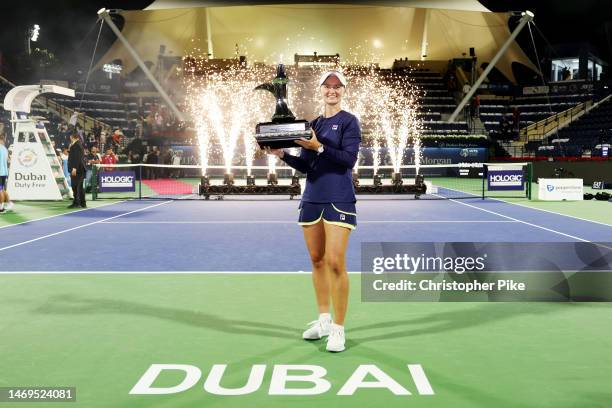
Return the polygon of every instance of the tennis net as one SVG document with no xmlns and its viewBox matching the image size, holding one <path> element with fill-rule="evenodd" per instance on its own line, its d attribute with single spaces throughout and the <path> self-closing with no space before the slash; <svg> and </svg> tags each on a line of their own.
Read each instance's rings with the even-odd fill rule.
<svg viewBox="0 0 612 408">
<path fill-rule="evenodd" d="M 279 186 L 289 186 L 295 183 L 297 176 L 302 189 L 305 182 L 305 176 L 286 166 L 277 166 L 271 178 L 267 166 L 233 166 L 229 177 L 225 166 L 209 166 L 206 170 L 206 179 L 202 180 L 202 168 L 198 166 L 186 166 L 138 164 L 117 164 L 113 165 L 95 165 L 89 182 L 93 199 L 194 199 L 209 198 L 210 194 L 202 195 L 201 183 L 207 183 L 211 186 L 215 186 L 213 195 L 279 194 Z M 408 165 L 400 166 L 401 178 L 394 174 L 392 166 L 380 166 L 375 169 L 371 166 L 363 166 L 355 170 L 358 178 L 357 194 L 382 195 L 391 194 L 408 198 L 431 199 L 499 198 L 531 198 L 531 182 L 532 176 L 531 163 L 465 163 L 459 164 L 424 165 L 420 166 Z M 404 187 L 421 182 L 415 176 L 421 175 L 427 188 L 424 194 L 411 193 Z M 405 188 L 393 188 L 401 185 Z M 229 186 L 225 191 L 222 186 Z M 249 183 L 252 188 L 246 188 Z"/>
</svg>

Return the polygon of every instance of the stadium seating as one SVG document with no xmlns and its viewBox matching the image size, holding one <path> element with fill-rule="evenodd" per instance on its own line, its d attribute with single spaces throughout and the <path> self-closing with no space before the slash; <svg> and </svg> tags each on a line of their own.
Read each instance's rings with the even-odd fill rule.
<svg viewBox="0 0 612 408">
<path fill-rule="evenodd" d="M 595 156 L 601 155 L 602 151 L 601 146 L 612 144 L 612 99 L 609 99 L 593 109 L 565 128 L 560 130 L 557 134 L 549 137 L 544 145 L 549 147 L 546 151 L 552 156 L 581 156 L 584 154 Z"/>
<path fill-rule="evenodd" d="M 52 97 L 55 101 L 69 108 L 76 109 L 89 116 L 93 117 L 114 127 L 127 127 L 128 122 L 126 102 L 116 95 L 102 93 L 82 92 L 76 92 L 75 98 L 57 97 Z"/>
<path fill-rule="evenodd" d="M 446 135 L 453 136 L 462 136 L 470 133 L 466 122 L 460 120 L 453 123 L 449 123 L 441 117 L 450 115 L 457 106 L 454 99 L 448 90 L 442 76 L 437 72 L 426 70 L 415 70 L 413 71 L 408 71 L 407 75 L 411 83 L 415 85 L 422 91 L 419 99 L 420 105 L 420 109 L 419 116 L 423 122 L 425 134 L 438 136 L 442 138 Z"/>
<path fill-rule="evenodd" d="M 500 123 L 504 115 L 508 115 L 510 123 L 512 120 L 512 107 L 517 107 L 520 114 L 519 128 L 522 128 L 565 110 L 594 97 L 592 94 L 576 94 L 570 95 L 530 96 L 523 96 L 515 98 L 514 100 L 482 99 L 480 109 L 480 117 L 488 132 L 496 133 L 500 133 Z"/>
</svg>

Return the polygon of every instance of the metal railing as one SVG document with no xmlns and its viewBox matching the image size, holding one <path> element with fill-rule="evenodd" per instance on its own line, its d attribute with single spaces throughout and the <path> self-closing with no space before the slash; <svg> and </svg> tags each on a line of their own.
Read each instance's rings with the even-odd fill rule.
<svg viewBox="0 0 612 408">
<path fill-rule="evenodd" d="M 556 133 L 561 129 L 565 127 L 589 111 L 593 104 L 593 99 L 580 103 L 573 107 L 546 118 L 520 129 L 519 134 L 521 142 L 539 141 L 551 135 Z"/>
</svg>

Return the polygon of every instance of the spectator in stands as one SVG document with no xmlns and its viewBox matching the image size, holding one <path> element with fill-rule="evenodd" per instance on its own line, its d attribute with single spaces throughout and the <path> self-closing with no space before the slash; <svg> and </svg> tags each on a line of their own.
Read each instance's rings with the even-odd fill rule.
<svg viewBox="0 0 612 408">
<path fill-rule="evenodd" d="M 0 133 L 0 213 L 1 213 L 7 210 L 12 210 L 13 204 L 10 200 L 7 190 L 8 174 L 9 176 L 8 167 L 9 153 L 5 145 L 5 138 L 4 134 Z"/>
<path fill-rule="evenodd" d="M 101 159 L 101 164 L 112 165 L 116 164 L 118 160 L 117 157 L 114 152 L 112 147 L 107 147 L 106 152 L 106 153 Z M 111 167 L 105 167 L 104 170 L 107 171 L 112 171 L 115 169 Z"/>
<path fill-rule="evenodd" d="M 85 145 L 85 139 L 84 128 L 77 124 L 76 129 L 76 131 L 83 146 Z"/>
<path fill-rule="evenodd" d="M 172 153 L 171 149 L 165 148 L 164 148 L 161 155 L 159 160 L 160 164 L 167 165 L 171 165 L 172 163 Z M 166 178 L 170 176 L 169 172 L 167 168 L 162 168 L 162 170 L 161 177 Z"/>
<path fill-rule="evenodd" d="M 119 152 L 121 145 L 122 140 L 124 135 L 121 129 L 116 129 L 112 135 L 112 139 L 113 147 L 115 151 Z"/>
<path fill-rule="evenodd" d="M 96 145 L 96 140 L 95 133 L 93 132 L 89 132 L 87 135 L 86 141 L 87 141 L 86 147 L 90 149 L 95 145 Z"/>
<path fill-rule="evenodd" d="M 158 130 L 161 130 L 164 124 L 162 113 L 159 111 L 155 113 L 155 125 Z"/>
<path fill-rule="evenodd" d="M 86 208 L 86 204 L 83 183 L 86 171 L 85 159 L 83 146 L 77 133 L 73 133 L 71 136 L 71 141 L 68 159 L 68 166 L 70 170 L 71 185 L 73 192 L 73 203 L 67 208 L 74 208 L 79 207 Z"/>
<path fill-rule="evenodd" d="M 172 164 L 175 166 L 179 166 L 181 165 L 182 153 L 179 149 L 174 154 L 172 158 Z M 179 178 L 182 177 L 182 173 L 180 168 L 175 168 L 173 173 L 175 178 Z"/>
<path fill-rule="evenodd" d="M 152 164 L 157 165 L 159 160 L 159 153 L 156 146 L 153 146 L 146 156 L 146 164 Z M 157 177 L 157 168 L 147 167 L 146 178 L 152 179 L 156 179 Z"/>
<path fill-rule="evenodd" d="M 144 122 L 144 137 L 147 138 L 151 137 L 152 133 L 153 133 L 154 117 L 152 112 L 149 112 Z"/>
<path fill-rule="evenodd" d="M 136 126 L 135 129 L 135 134 L 137 138 L 142 138 L 144 135 L 144 122 L 141 116 L 137 120 Z"/>
<path fill-rule="evenodd" d="M 98 140 L 101 134 L 102 129 L 97 124 L 95 125 L 94 125 L 93 129 L 92 129 L 94 137 Z"/>
<path fill-rule="evenodd" d="M 451 73 L 449 76 L 447 83 L 447 89 L 451 94 L 455 92 L 457 88 L 457 84 L 456 79 L 454 73 Z"/>
<path fill-rule="evenodd" d="M 508 118 L 507 112 L 503 112 L 500 122 L 499 130 L 500 134 L 500 139 L 505 140 L 509 139 L 510 137 L 510 122 Z"/>
<path fill-rule="evenodd" d="M 72 114 L 69 120 L 69 125 L 70 125 L 74 128 L 76 128 L 79 114 L 79 112 L 75 110 Z"/>
<path fill-rule="evenodd" d="M 104 144 L 105 151 L 109 149 L 109 147 L 112 151 L 115 147 L 113 141 L 113 134 L 108 134 L 105 139 Z"/>
<path fill-rule="evenodd" d="M 86 156 L 86 167 L 85 184 L 85 188 L 88 193 L 91 189 L 92 182 L 91 178 L 93 173 L 93 166 L 101 163 L 101 156 L 99 153 L 97 146 L 93 145 L 87 153 Z"/>
<path fill-rule="evenodd" d="M 137 151 L 129 150 L 127 155 L 127 159 L 128 163 L 133 164 L 137 164 L 141 162 L 140 154 Z"/>
<path fill-rule="evenodd" d="M 139 136 L 136 136 L 126 147 L 127 152 L 131 151 L 132 155 L 136 155 L 141 159 L 142 159 L 146 152 L 145 146 L 143 145 L 142 140 Z"/>
<path fill-rule="evenodd" d="M 473 109 L 472 111 L 473 117 L 478 118 L 480 117 L 480 111 L 479 113 L 480 105 L 480 97 L 479 95 L 475 95 L 473 99 Z"/>
<path fill-rule="evenodd" d="M 562 81 L 568 81 L 572 80 L 572 75 L 570 70 L 566 67 L 564 67 L 561 73 Z"/>
<path fill-rule="evenodd" d="M 517 132 L 519 131 L 520 123 L 520 112 L 517 106 L 512 107 L 512 119 L 513 129 L 516 133 Z"/>
</svg>

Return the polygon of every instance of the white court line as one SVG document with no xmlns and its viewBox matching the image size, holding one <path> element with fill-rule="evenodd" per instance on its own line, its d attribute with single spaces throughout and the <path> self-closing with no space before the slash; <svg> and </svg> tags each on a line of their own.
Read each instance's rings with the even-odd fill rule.
<svg viewBox="0 0 612 408">
<path fill-rule="evenodd" d="M 487 200 L 514 205 L 526 208 L 549 213 L 579 220 L 598 224 L 610 227 L 612 224 L 608 224 L 601 222 L 587 219 L 571 215 L 560 213 L 554 211 L 533 207 L 515 202 L 505 200 L 501 198 L 489 197 L 485 197 Z M 459 191 L 463 193 L 469 194 L 476 198 L 481 198 L 481 196 L 472 193 L 464 192 L 460 191 L 461 190 L 449 189 L 452 191 Z M 439 197 L 445 199 L 447 198 L 437 194 L 431 194 L 431 195 Z M 448 199 L 451 201 L 455 201 L 454 199 Z"/>
<path fill-rule="evenodd" d="M 485 209 L 456 200 L 450 198 L 449 201 L 479 210 L 489 213 L 497 215 L 501 217 L 509 219 L 520 223 L 551 232 L 574 239 L 581 241 L 590 243 L 591 241 L 575 236 L 568 234 L 535 224 L 508 216 L 497 212 Z"/>
<path fill-rule="evenodd" d="M 612 227 L 612 224 L 607 224 L 603 222 L 596 221 L 583 218 L 571 215 L 559 213 L 554 211 L 533 207 L 528 206 L 526 205 L 508 201 L 502 199 L 490 198 L 486 198 L 488 199 L 504 203 L 511 204 L 526 208 L 558 215 L 575 219 L 587 222 L 595 223 L 603 226 Z"/>
<path fill-rule="evenodd" d="M 312 273 L 309 270 L 305 271 L 196 271 L 123 271 L 106 271 L 101 270 L 97 271 L 0 271 L 0 275 L 80 275 L 171 275 L 220 275 L 224 274 L 235 275 L 292 275 L 303 276 Z M 492 273 L 503 273 L 508 272 L 530 274 L 535 273 L 531 271 L 495 271 Z M 359 274 L 370 273 L 372 272 L 351 271 L 347 271 L 347 274 L 355 275 Z M 558 273 L 558 270 L 542 270 L 537 273 Z M 583 270 L 562 270 L 566 273 L 577 273 L 584 272 Z M 442 273 L 445 271 L 427 271 L 427 273 Z M 592 271 L 604 273 L 608 271 Z M 425 273 L 423 270 L 417 274 Z M 604 247 L 608 249 L 612 248 Z"/>
<path fill-rule="evenodd" d="M 0 248 L 0 252 L 9 249 L 27 244 L 58 235 L 75 230 L 89 226 L 101 223 L 107 220 L 118 218 L 127 215 L 141 211 L 158 206 L 166 204 L 173 202 L 174 201 L 166 201 L 164 202 L 145 207 L 135 210 L 103 219 L 60 231 L 25 241 L 15 244 Z"/>
<path fill-rule="evenodd" d="M 310 273 L 312 271 L 5 271 L 0 271 L 0 275 L 14 275 L 29 274 L 34 275 L 38 274 L 45 275 L 81 274 L 86 275 L 106 274 L 115 275 L 168 275 L 178 275 L 176 274 L 187 275 L 191 274 L 202 275 L 229 274 L 242 275 L 240 274 L 250 275 L 254 274 L 265 275 L 275 275 L 277 274 L 302 276 Z M 348 271 L 347 274 L 360 274 L 363 272 L 357 271 Z"/>
<path fill-rule="evenodd" d="M 102 222 L 102 224 L 188 224 L 269 224 L 294 224 L 298 221 L 260 220 L 228 220 L 226 221 L 112 221 Z M 483 223 L 514 223 L 518 221 L 506 220 L 368 220 L 364 221 L 359 221 L 359 224 L 410 223 Z"/>
<path fill-rule="evenodd" d="M 105 203 L 98 206 L 85 208 L 79 209 L 81 210 L 70 211 L 45 217 L 24 221 L 8 225 L 0 226 L 0 229 L 11 227 L 22 224 L 35 222 L 61 216 L 67 215 L 84 211 L 91 210 L 111 205 L 122 203 L 129 200 L 119 200 L 121 201 Z"/>
</svg>

